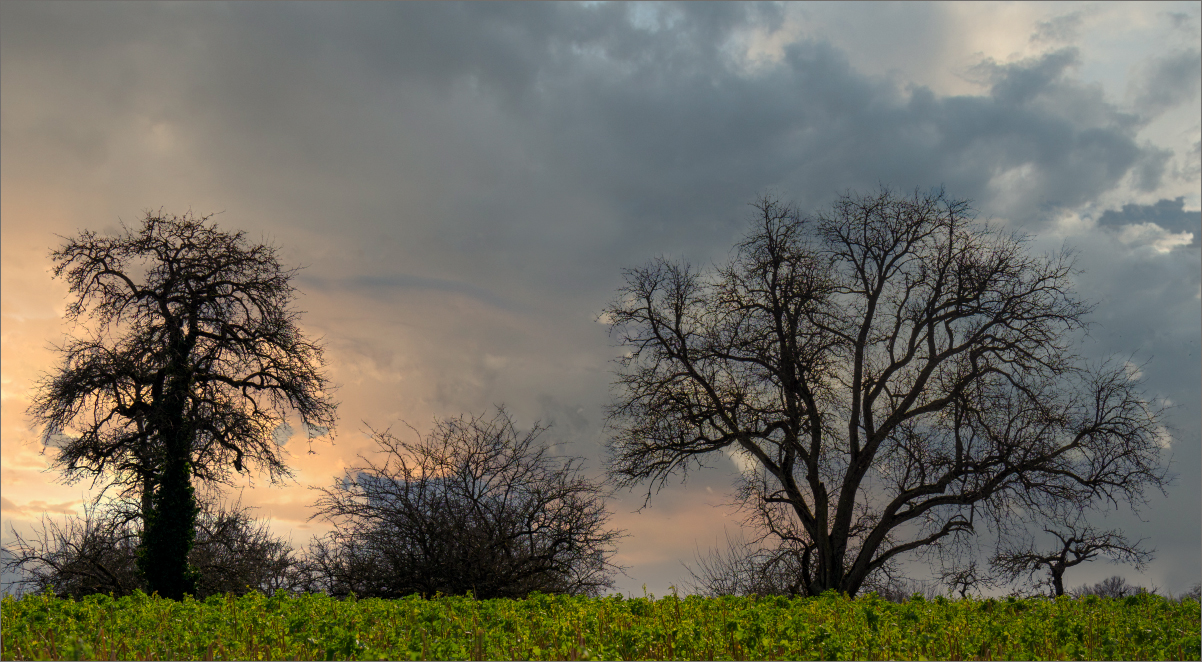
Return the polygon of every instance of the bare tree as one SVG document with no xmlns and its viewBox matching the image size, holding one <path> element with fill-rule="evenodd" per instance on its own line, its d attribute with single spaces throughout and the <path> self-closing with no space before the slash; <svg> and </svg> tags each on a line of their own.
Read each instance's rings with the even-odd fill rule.
<svg viewBox="0 0 1202 662">
<path fill-rule="evenodd" d="M 1032 537 L 1017 543 L 1005 543 L 991 562 L 996 569 L 1009 580 L 1014 581 L 1025 575 L 1032 578 L 1046 569 L 1047 577 L 1035 586 L 1049 586 L 1053 596 L 1065 595 L 1064 576 L 1067 569 L 1100 556 L 1109 557 L 1112 562 L 1133 563 L 1137 570 L 1142 570 L 1153 556 L 1153 550 L 1146 550 L 1140 547 L 1142 540 L 1131 542 L 1121 533 L 1113 530 L 1099 531 L 1086 523 L 1061 530 L 1048 528 L 1043 530 L 1056 540 L 1052 548 L 1040 549 Z"/>
<path fill-rule="evenodd" d="M 958 567 L 954 567 L 942 573 L 942 583 L 947 586 L 954 595 L 958 595 L 962 599 L 966 598 L 971 593 L 981 594 L 982 590 L 996 586 L 998 578 L 987 569 L 981 568 L 976 559 L 972 559 L 968 563 Z"/>
<path fill-rule="evenodd" d="M 800 583 L 811 596 L 831 589 L 855 595 L 872 573 L 904 554 L 970 539 L 979 518 L 995 527 L 1022 512 L 1030 519 L 1057 521 L 1098 501 L 1139 503 L 1147 489 L 1163 489 L 1167 479 L 1158 438 L 1160 410 L 1143 399 L 1137 382 L 1122 365 L 1087 366 L 1069 350 L 1090 308 L 1072 295 L 1072 253 L 1032 256 L 1020 237 L 974 221 L 968 204 L 938 192 L 902 197 L 885 190 L 873 196 L 843 195 L 829 213 L 805 220 L 791 207 L 768 198 L 758 201 L 753 226 L 728 263 L 708 271 L 664 259 L 625 272 L 626 284 L 603 313 L 626 356 L 618 361 L 615 402 L 610 409 L 610 474 L 624 487 L 650 481 L 648 491 L 721 451 L 742 455 L 756 468 L 741 475 L 739 496 L 780 540 L 802 551 Z"/>
<path fill-rule="evenodd" d="M 308 590 L 311 583 L 305 559 L 299 555 L 291 543 L 272 533 L 267 522 L 253 517 L 249 507 L 242 506 L 240 500 L 226 506 L 210 500 L 202 501 L 196 529 L 195 544 L 189 556 L 190 564 L 199 571 L 198 597 L 230 593 L 241 595 L 251 590 L 270 595 L 281 589 L 294 594 Z"/>
<path fill-rule="evenodd" d="M 242 232 L 223 232 L 203 218 L 148 213 L 140 226 L 107 238 L 85 230 L 51 253 L 55 276 L 66 280 L 75 299 L 66 310 L 72 323 L 91 322 L 90 336 L 70 338 L 60 349 L 61 367 L 40 382 L 28 411 L 44 429 L 45 443 L 60 446 L 54 464 L 68 482 L 87 476 L 121 486 L 124 494 L 140 493 L 144 526 L 140 567 L 152 589 L 171 599 L 195 592 L 195 571 L 187 566 L 196 512 L 191 476 L 207 482 L 226 481 L 230 468 L 239 473 L 254 465 L 274 480 L 288 475 L 276 435 L 290 411 L 298 414 L 309 437 L 322 434 L 334 423 L 335 409 L 322 368 L 322 347 L 305 339 L 297 325 L 298 313 L 289 309 L 294 271 L 283 268 L 272 245 L 249 243 Z"/>
<path fill-rule="evenodd" d="M 415 593 L 463 594 L 470 591 L 479 598 L 523 596 L 532 591 L 596 595 L 612 584 L 614 544 L 621 532 L 607 530 L 606 489 L 582 476 L 579 459 L 548 457 L 546 447 L 535 443 L 545 428 L 536 424 L 530 432 L 521 435 L 503 408 L 492 419 L 460 417 L 439 421 L 431 433 L 412 442 L 402 441 L 387 431 L 372 433 L 385 459 L 382 464 L 361 456 L 364 466 L 351 469 L 330 488 L 322 488 L 317 515 L 335 523 L 338 529 L 314 543 L 309 555 L 322 588 L 335 595 L 399 597 Z"/>
<path fill-rule="evenodd" d="M 14 543 L 4 567 L 23 576 L 17 587 L 20 592 L 43 592 L 49 590 L 61 597 L 79 598 L 96 593 L 128 595 L 136 589 L 147 590 L 147 585 L 137 568 L 138 543 L 141 535 L 141 520 L 136 508 L 117 502 L 100 507 L 95 504 L 85 505 L 84 515 L 67 517 L 62 523 L 42 517 L 40 529 L 29 539 L 13 529 Z M 240 502 L 224 505 L 213 499 L 202 499 L 196 523 L 195 542 L 188 561 L 198 570 L 196 598 L 225 593 L 243 594 L 253 589 L 269 594 L 280 588 L 296 593 L 309 585 L 303 560 L 297 557 L 291 545 L 273 535 L 265 522 L 254 519 Z"/>
</svg>

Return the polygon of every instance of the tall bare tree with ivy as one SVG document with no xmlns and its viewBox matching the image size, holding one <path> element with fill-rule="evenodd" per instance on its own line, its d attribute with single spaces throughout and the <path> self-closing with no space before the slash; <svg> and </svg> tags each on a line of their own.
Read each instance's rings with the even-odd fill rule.
<svg viewBox="0 0 1202 662">
<path fill-rule="evenodd" d="M 175 600 L 196 591 L 197 572 L 188 565 L 197 513 L 192 478 L 212 483 L 228 482 L 232 475 L 256 469 L 274 481 L 290 476 L 280 433 L 294 414 L 310 440 L 328 433 L 335 421 L 336 406 L 324 371 L 323 347 L 300 332 L 298 311 L 292 310 L 294 269 L 284 268 L 273 245 L 248 241 L 243 231 L 222 231 L 210 218 L 147 213 L 140 225 L 106 237 L 84 230 L 51 253 L 55 277 L 65 279 L 73 296 L 65 317 L 79 329 L 58 348 L 62 363 L 38 383 L 29 412 L 42 427 L 45 444 L 59 447 L 53 465 L 69 483 L 87 477 L 140 499 L 144 527 L 137 564 L 150 589 Z"/>
</svg>

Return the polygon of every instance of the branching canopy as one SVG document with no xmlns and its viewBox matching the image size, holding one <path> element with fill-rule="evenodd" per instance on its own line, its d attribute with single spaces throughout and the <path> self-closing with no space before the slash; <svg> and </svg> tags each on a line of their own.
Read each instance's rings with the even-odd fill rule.
<svg viewBox="0 0 1202 662">
<path fill-rule="evenodd" d="M 829 212 L 810 219 L 770 197 L 758 201 L 753 226 L 728 263 L 708 271 L 664 259 L 625 272 L 626 284 L 604 314 L 618 343 L 629 351 L 618 363 L 615 401 L 610 410 L 612 474 L 622 485 L 659 484 L 718 451 L 744 454 L 758 469 L 744 474 L 740 494 L 781 540 L 804 552 L 800 579 L 808 594 L 830 589 L 856 594 L 869 574 L 904 554 L 971 534 L 978 517 L 1002 523 L 1021 511 L 1031 517 L 1053 519 L 1100 502 L 1139 503 L 1145 490 L 1162 488 L 1166 479 L 1159 440 L 1159 410 L 1142 398 L 1138 383 L 1122 365 L 1087 366 L 1071 351 L 1075 333 L 1084 328 L 1089 307 L 1072 294 L 1073 254 L 1032 255 L 1022 237 L 973 220 L 968 204 L 937 192 L 901 197 L 885 189 L 874 196 L 844 195 Z"/>
<path fill-rule="evenodd" d="M 203 218 L 148 213 L 141 225 L 109 238 L 86 230 L 51 253 L 55 277 L 65 279 L 74 298 L 67 309 L 67 320 L 87 328 L 87 336 L 70 338 L 60 349 L 62 365 L 39 383 L 29 412 L 42 427 L 46 443 L 61 447 L 53 463 L 69 482 L 85 476 L 108 478 L 126 493 L 152 493 L 163 460 L 165 433 L 185 423 L 191 439 L 191 470 L 200 480 L 226 482 L 231 472 L 258 468 L 274 480 L 289 475 L 276 435 L 291 411 L 299 416 L 310 438 L 323 435 L 336 421 L 331 387 L 322 373 L 323 347 L 304 338 L 298 325 L 298 313 L 290 309 L 294 271 L 282 267 L 273 245 L 248 242 L 243 232 L 223 232 Z"/>
</svg>

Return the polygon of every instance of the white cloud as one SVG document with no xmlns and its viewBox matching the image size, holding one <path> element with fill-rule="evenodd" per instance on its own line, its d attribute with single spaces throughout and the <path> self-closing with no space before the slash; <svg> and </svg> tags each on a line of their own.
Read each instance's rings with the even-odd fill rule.
<svg viewBox="0 0 1202 662">
<path fill-rule="evenodd" d="M 1165 426 L 1159 426 L 1156 431 L 1156 438 L 1158 445 L 1162 448 L 1167 449 L 1171 448 L 1173 441 L 1170 431 Z"/>
<path fill-rule="evenodd" d="M 1144 246 L 1149 247 L 1159 253 L 1166 253 L 1179 246 L 1188 246 L 1193 240 L 1193 233 L 1187 232 L 1173 233 L 1154 223 L 1143 223 L 1123 225 L 1118 232 L 1119 239 L 1126 245 L 1136 247 Z"/>
<path fill-rule="evenodd" d="M 727 454 L 735 468 L 742 474 L 752 474 L 758 469 L 758 462 L 755 457 L 741 447 L 733 444 L 723 449 L 723 452 Z"/>
</svg>

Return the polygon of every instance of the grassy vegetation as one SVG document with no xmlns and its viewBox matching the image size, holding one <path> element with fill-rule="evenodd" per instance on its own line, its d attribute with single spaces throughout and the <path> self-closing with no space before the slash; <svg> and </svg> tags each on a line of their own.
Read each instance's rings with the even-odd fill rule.
<svg viewBox="0 0 1202 662">
<path fill-rule="evenodd" d="M 1177 602 L 1149 594 L 1120 599 L 935 600 L 893 604 L 871 595 L 852 600 L 831 594 L 813 599 L 759 598 L 588 598 L 535 594 L 524 600 L 475 600 L 469 597 L 410 598 L 399 600 L 338 600 L 322 595 L 230 596 L 175 602 L 139 594 L 119 599 L 97 595 L 76 602 L 40 595 L 2 599 L 2 659 L 502 659 L 863 659 L 1194 659 L 1200 659 L 1200 606 L 1195 600 Z"/>
</svg>

